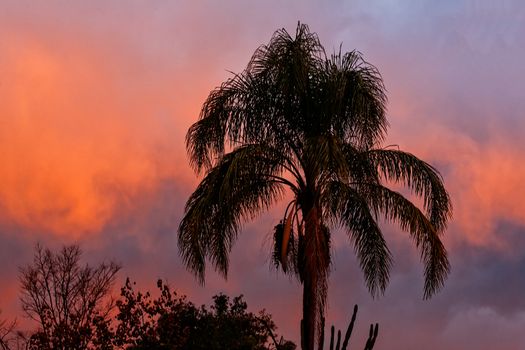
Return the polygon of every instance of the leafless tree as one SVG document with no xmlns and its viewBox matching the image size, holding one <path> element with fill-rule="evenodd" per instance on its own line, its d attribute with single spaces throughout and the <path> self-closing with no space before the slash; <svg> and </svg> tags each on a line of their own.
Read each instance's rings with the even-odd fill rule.
<svg viewBox="0 0 525 350">
<path fill-rule="evenodd" d="M 4 319 L 0 319 L 0 350 L 7 350 L 11 349 L 10 344 L 11 344 L 14 337 L 14 332 L 16 325 L 16 321 L 14 321 L 8 322 L 8 321 Z"/>
<path fill-rule="evenodd" d="M 113 307 L 113 301 L 110 294 L 117 273 L 120 269 L 119 265 L 113 262 L 100 264 L 95 267 L 87 265 L 82 266 L 80 261 L 82 252 L 78 245 L 65 246 L 57 254 L 37 244 L 33 263 L 20 268 L 20 279 L 22 292 L 20 298 L 23 310 L 27 316 L 39 323 L 39 330 L 30 336 L 29 343 L 31 348 L 46 349 L 87 349 L 94 332 L 94 324 L 108 318 L 109 313 Z"/>
</svg>

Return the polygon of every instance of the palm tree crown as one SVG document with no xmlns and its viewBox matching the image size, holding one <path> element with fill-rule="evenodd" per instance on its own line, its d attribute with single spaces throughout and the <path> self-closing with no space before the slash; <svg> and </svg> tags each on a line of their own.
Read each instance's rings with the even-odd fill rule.
<svg viewBox="0 0 525 350">
<path fill-rule="evenodd" d="M 420 250 L 425 269 L 424 297 L 429 297 L 442 286 L 450 268 L 446 251 L 440 239 L 451 216 L 451 203 L 438 171 L 430 165 L 411 154 L 395 149 L 381 147 L 388 125 L 385 115 L 386 94 L 380 74 L 375 67 L 365 62 L 359 52 L 335 53 L 328 58 L 316 34 L 310 32 L 306 25 L 299 24 L 294 39 L 283 29 L 276 32 L 268 45 L 258 48 L 244 71 L 232 77 L 210 93 L 202 108 L 199 120 L 189 128 L 186 141 L 191 164 L 197 172 L 205 172 L 205 177 L 187 202 L 184 217 L 179 228 L 179 246 L 184 263 L 203 283 L 206 258 L 226 277 L 228 269 L 228 255 L 244 221 L 252 219 L 280 199 L 292 198 L 279 224 L 275 226 L 273 261 L 286 272 L 296 275 L 303 285 L 303 348 L 313 350 L 316 330 L 322 326 L 330 267 L 330 238 L 333 227 L 343 227 L 353 245 L 365 277 L 366 284 L 373 295 L 383 292 L 388 282 L 392 258 L 378 223 L 378 216 L 399 224 L 402 229 L 408 232 Z M 385 183 L 401 183 L 422 199 L 422 210 L 400 193 L 386 187 Z"/>
</svg>

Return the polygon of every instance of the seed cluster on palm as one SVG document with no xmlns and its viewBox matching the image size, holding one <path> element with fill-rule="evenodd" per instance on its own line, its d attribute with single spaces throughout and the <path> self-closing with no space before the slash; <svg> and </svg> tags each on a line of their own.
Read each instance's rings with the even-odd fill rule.
<svg viewBox="0 0 525 350">
<path fill-rule="evenodd" d="M 333 229 L 340 226 L 347 233 L 356 253 L 370 292 L 375 296 L 386 289 L 393 260 L 378 223 L 379 217 L 399 224 L 410 236 L 420 250 L 425 269 L 424 297 L 429 297 L 442 286 L 450 268 L 446 251 L 440 238 L 452 213 L 451 203 L 439 172 L 430 165 L 411 154 L 395 149 L 382 147 L 388 125 L 385 113 L 386 98 L 384 85 L 377 69 L 365 61 L 358 51 L 327 55 L 316 34 L 309 31 L 307 25 L 299 24 L 294 38 L 284 29 L 276 32 L 268 44 L 258 48 L 243 72 L 234 75 L 210 93 L 202 108 L 199 120 L 189 128 L 186 141 L 191 164 L 197 173 L 204 173 L 204 178 L 187 202 L 184 216 L 179 228 L 178 243 L 184 263 L 203 283 L 207 259 L 222 275 L 227 276 L 230 251 L 244 222 L 252 219 L 284 198 L 292 198 L 279 224 L 275 227 L 273 261 L 286 272 L 295 275 L 303 285 L 303 320 L 302 335 L 305 349 L 313 350 L 325 310 L 330 268 L 330 242 Z M 422 199 L 422 209 L 415 205 L 401 193 L 389 188 L 391 184 L 404 185 Z"/>
</svg>

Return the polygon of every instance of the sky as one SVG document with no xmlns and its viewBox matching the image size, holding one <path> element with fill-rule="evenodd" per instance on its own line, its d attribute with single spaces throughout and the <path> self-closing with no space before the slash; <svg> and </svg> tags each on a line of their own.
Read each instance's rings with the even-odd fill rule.
<svg viewBox="0 0 525 350">
<path fill-rule="evenodd" d="M 283 203 L 245 225 L 233 249 L 227 281 L 208 268 L 205 286 L 201 286 L 180 262 L 176 236 L 186 200 L 201 178 L 189 168 L 184 138 L 209 92 L 234 73 L 242 71 L 257 47 L 268 42 L 276 29 L 284 28 L 293 33 L 299 20 L 317 33 L 327 52 L 358 49 L 381 72 L 387 90 L 389 131 L 385 145 L 395 144 L 439 168 L 452 200 L 455 214 L 443 239 L 453 267 L 443 290 L 429 300 L 423 300 L 423 275 L 419 255 L 406 233 L 391 225 L 382 225 L 395 262 L 386 294 L 374 300 L 367 291 L 352 248 L 343 232 L 333 233 L 333 270 L 330 277 L 327 322 L 345 328 L 355 303 L 360 307 L 352 344 L 361 348 L 371 322 L 381 324 L 376 349 L 522 349 L 525 342 L 525 191 L 522 180 L 525 176 L 525 66 L 525 5 L 520 1 L 276 1 L 48 1 L 0 0 L 0 266 L 0 307 L 3 317 L 20 317 L 18 270 L 30 262 L 37 242 L 54 249 L 66 244 L 80 244 L 87 263 L 115 260 L 123 265 L 117 285 L 128 276 L 143 288 L 153 290 L 159 277 L 198 304 L 210 302 L 214 293 L 243 294 L 251 310 L 266 309 L 275 319 L 281 335 L 298 342 L 302 289 L 298 283 L 268 267 L 270 229 L 280 220 Z"/>
</svg>

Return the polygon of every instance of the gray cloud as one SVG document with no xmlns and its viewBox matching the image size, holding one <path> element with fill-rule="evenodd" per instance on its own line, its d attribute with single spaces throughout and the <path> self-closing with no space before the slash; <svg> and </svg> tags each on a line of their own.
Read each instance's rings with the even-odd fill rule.
<svg viewBox="0 0 525 350">
<path fill-rule="evenodd" d="M 184 156 L 183 136 L 189 124 L 197 118 L 199 105 L 209 91 L 230 74 L 225 70 L 242 70 L 256 46 L 267 42 L 275 29 L 285 27 L 293 31 L 298 20 L 308 23 L 319 35 L 329 52 L 342 42 L 345 50 L 358 49 L 382 71 L 389 93 L 390 103 L 391 141 L 431 159 L 454 190 L 456 217 L 484 198 L 473 191 L 455 191 L 473 188 L 472 173 L 460 171 L 476 156 L 483 165 L 488 149 L 502 152 L 522 146 L 525 71 L 521 68 L 525 53 L 520 41 L 525 34 L 523 5 L 517 1 L 505 1 L 498 5 L 463 2 L 356 2 L 340 1 L 329 4 L 318 2 L 263 2 L 253 5 L 242 2 L 217 3 L 213 1 L 197 4 L 175 2 L 133 3 L 127 7 L 95 1 L 63 7 L 60 2 L 41 4 L 17 1 L 5 1 L 0 15 L 3 25 L 15 33 L 50 31 L 62 38 L 44 43 L 59 49 L 61 40 L 85 40 L 86 45 L 96 46 L 107 39 L 123 55 L 110 64 L 124 76 L 140 76 L 138 80 L 124 79 L 114 86 L 131 90 L 124 102 L 140 96 L 129 81 L 154 87 L 160 76 L 173 84 L 173 104 L 165 96 L 146 119 L 163 127 L 144 130 L 160 140 L 150 155 L 158 163 L 180 162 L 176 171 L 157 176 L 155 186 L 136 192 L 122 188 L 109 179 L 102 179 L 102 189 L 118 200 L 115 213 L 99 232 L 79 238 L 87 260 L 92 263 L 112 258 L 123 265 L 121 280 L 130 275 L 143 288 L 154 289 L 156 278 L 165 278 L 177 289 L 198 303 L 209 302 L 213 294 L 223 290 L 231 295 L 244 294 L 252 310 L 266 308 L 274 317 L 284 335 L 297 341 L 301 306 L 301 287 L 296 282 L 269 270 L 264 244 L 268 233 L 279 217 L 273 212 L 246 225 L 232 252 L 229 278 L 226 282 L 209 268 L 207 284 L 203 287 L 182 267 L 176 243 L 176 231 L 185 202 L 197 180 L 189 172 Z M 423 276 L 418 254 L 406 235 L 388 227 L 386 231 L 396 262 L 389 287 L 383 297 L 373 300 L 367 292 L 353 252 L 344 235 L 337 233 L 327 319 L 341 328 L 345 327 L 355 302 L 361 306 L 354 340 L 360 342 L 364 340 L 369 322 L 379 322 L 381 326 L 378 348 L 399 349 L 516 349 L 518 344 L 524 344 L 525 280 L 525 228 L 515 216 L 505 217 L 503 210 L 488 210 L 472 217 L 472 221 L 484 221 L 483 215 L 490 215 L 490 235 L 504 244 L 500 246 L 474 243 L 468 239 L 459 222 L 453 223 L 446 234 L 453 270 L 443 290 L 429 301 L 422 301 Z M 34 244 L 39 241 L 52 247 L 73 242 L 71 238 L 22 227 L 2 216 L 0 223 L 0 308 L 11 314 L 17 313 L 17 267 L 30 262 Z M 513 192 L 504 201 L 492 205 L 510 209 Z M 128 57 L 138 60 L 130 67 L 123 64 Z M 488 170 L 500 175 L 498 165 L 492 165 Z M 174 152 L 162 150 L 172 145 L 167 141 L 173 141 Z M 191 101 L 192 108 L 180 107 L 186 101 Z M 496 181 L 483 187 L 491 192 Z M 158 90 L 147 89 L 153 96 Z"/>
</svg>

